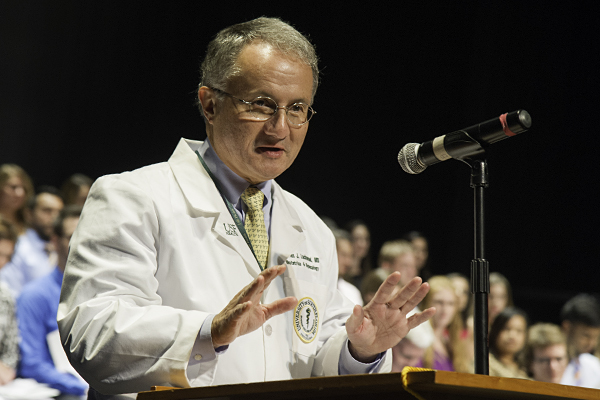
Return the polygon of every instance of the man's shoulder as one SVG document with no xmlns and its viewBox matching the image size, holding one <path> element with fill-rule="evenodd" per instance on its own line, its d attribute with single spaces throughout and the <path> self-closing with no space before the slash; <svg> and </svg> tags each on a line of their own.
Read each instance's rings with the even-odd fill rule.
<svg viewBox="0 0 600 400">
<path fill-rule="evenodd" d="M 284 189 L 273 180 L 274 196 L 279 198 L 286 206 L 295 211 L 300 219 L 306 222 L 310 222 L 327 231 L 330 232 L 330 230 L 320 217 L 301 199 L 299 197 Z"/>
<path fill-rule="evenodd" d="M 165 186 L 172 180 L 171 175 L 171 171 L 167 162 L 162 162 L 145 166 L 129 171 L 101 176 L 93 183 L 91 191 L 95 197 L 100 193 L 119 192 L 136 193 L 140 194 L 146 192 L 162 191 Z"/>
<path fill-rule="evenodd" d="M 582 366 L 589 368 L 594 368 L 600 375 L 600 359 L 597 357 L 591 354 L 587 353 L 584 353 L 579 356 L 579 361 Z"/>
</svg>

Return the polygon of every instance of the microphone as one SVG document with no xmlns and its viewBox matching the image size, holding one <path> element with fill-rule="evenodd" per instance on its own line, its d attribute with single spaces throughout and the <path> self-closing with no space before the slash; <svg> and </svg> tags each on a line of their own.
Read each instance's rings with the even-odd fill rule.
<svg viewBox="0 0 600 400">
<path fill-rule="evenodd" d="M 411 174 L 417 174 L 422 172 L 429 166 L 451 158 L 460 160 L 466 158 L 475 156 L 483 153 L 486 147 L 501 140 L 517 135 L 528 130 L 531 125 L 531 117 L 526 110 L 519 110 L 503 114 L 499 117 L 439 137 L 421 144 L 413 143 L 406 144 L 400 151 L 398 155 L 398 162 L 404 171 Z"/>
</svg>

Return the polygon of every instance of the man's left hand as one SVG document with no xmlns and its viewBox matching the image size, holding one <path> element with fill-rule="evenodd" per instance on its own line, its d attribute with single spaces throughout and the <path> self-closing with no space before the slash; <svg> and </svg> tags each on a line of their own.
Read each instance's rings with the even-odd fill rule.
<svg viewBox="0 0 600 400">
<path fill-rule="evenodd" d="M 387 277 L 380 287 L 370 303 L 363 307 L 356 305 L 346 323 L 350 352 L 355 359 L 364 363 L 373 362 L 379 354 L 396 345 L 405 337 L 409 330 L 428 320 L 435 314 L 435 308 L 430 308 L 407 318 L 407 314 L 417 306 L 429 291 L 429 285 L 422 282 L 421 278 L 417 277 L 412 280 L 399 291 L 397 285 L 400 280 L 400 272 L 394 272 Z"/>
</svg>

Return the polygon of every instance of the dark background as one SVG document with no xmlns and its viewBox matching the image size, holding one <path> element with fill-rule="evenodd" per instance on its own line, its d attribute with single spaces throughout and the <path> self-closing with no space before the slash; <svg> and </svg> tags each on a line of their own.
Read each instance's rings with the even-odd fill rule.
<svg viewBox="0 0 600 400">
<path fill-rule="evenodd" d="M 488 148 L 491 187 L 487 191 L 487 256 L 492 270 L 505 274 L 513 285 L 516 303 L 529 313 L 533 321 L 557 321 L 560 306 L 576 292 L 599 292 L 598 231 L 597 126 L 600 59 L 597 18 L 600 8 L 593 2 L 506 1 L 465 2 L 399 2 L 384 6 L 372 1 L 350 7 L 350 2 L 267 2 L 241 2 L 3 1 L 0 8 L 0 163 L 15 162 L 26 169 L 37 184 L 59 185 L 72 173 L 81 172 L 93 178 L 167 160 L 180 138 L 204 139 L 203 122 L 193 103 L 198 81 L 198 64 L 212 35 L 225 26 L 264 15 L 281 17 L 311 37 L 321 58 L 322 82 L 313 106 L 319 113 L 311 122 L 305 146 L 295 164 L 278 179 L 282 186 L 305 200 L 318 214 L 329 216 L 342 225 L 356 217 L 365 220 L 371 229 L 375 255 L 382 243 L 416 228 L 429 237 L 433 273 L 468 272 L 473 253 L 473 193 L 469 185 L 470 169 L 454 159 L 431 167 L 415 177 L 404 173 L 396 162 L 397 151 L 408 142 L 422 142 L 520 108 L 529 111 L 533 120 L 532 130 Z"/>
</svg>

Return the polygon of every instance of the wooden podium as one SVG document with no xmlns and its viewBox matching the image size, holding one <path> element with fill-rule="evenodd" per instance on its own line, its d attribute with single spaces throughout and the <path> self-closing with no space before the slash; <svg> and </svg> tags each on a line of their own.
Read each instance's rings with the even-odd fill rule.
<svg viewBox="0 0 600 400">
<path fill-rule="evenodd" d="M 590 389 L 518 379 L 493 377 L 481 375 L 429 370 L 417 371 L 405 369 L 402 373 L 325 377 L 280 381 L 180 389 L 165 387 L 156 387 L 151 391 L 138 393 L 138 400 L 170 400 L 215 399 L 247 400 L 254 399 L 321 399 L 344 400 L 390 399 L 403 400 L 421 400 L 504 399 L 516 400 L 525 399 L 583 399 L 596 400 L 600 399 L 600 390 Z"/>
</svg>

